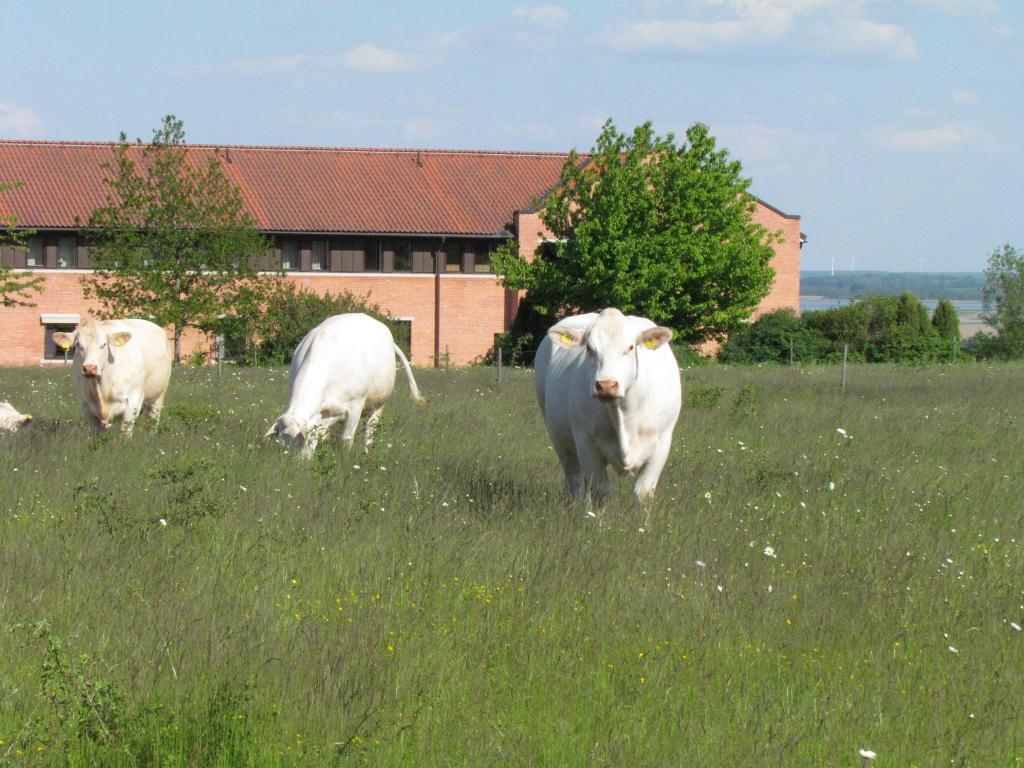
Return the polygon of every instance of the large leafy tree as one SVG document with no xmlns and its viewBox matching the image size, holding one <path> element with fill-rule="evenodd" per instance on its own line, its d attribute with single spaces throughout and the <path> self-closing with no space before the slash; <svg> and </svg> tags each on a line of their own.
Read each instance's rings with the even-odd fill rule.
<svg viewBox="0 0 1024 768">
<path fill-rule="evenodd" d="M 997 330 L 998 336 L 997 346 L 1001 355 L 1014 358 L 1024 356 L 1024 253 L 1018 252 L 1012 245 L 1006 244 L 990 255 L 985 273 L 986 282 L 983 292 L 983 312 L 980 318 Z"/>
<path fill-rule="evenodd" d="M 697 343 L 720 336 L 748 316 L 768 292 L 772 282 L 772 244 L 779 236 L 753 221 L 756 200 L 747 192 L 751 180 L 743 177 L 740 163 L 718 148 L 706 125 L 696 124 L 687 130 L 685 141 L 677 144 L 672 133 L 659 138 L 648 121 L 626 136 L 607 121 L 588 159 L 572 152 L 563 167 L 559 185 L 543 202 L 539 217 L 554 237 L 532 262 L 521 257 L 513 243 L 501 248 L 493 260 L 508 288 L 527 291 L 527 305 L 540 314 L 551 318 L 613 306 L 673 328 L 686 342 Z"/>
<path fill-rule="evenodd" d="M 182 121 L 168 115 L 147 146 L 133 147 L 122 133 L 113 161 L 106 164 L 107 203 L 94 211 L 86 224 L 95 243 L 91 253 L 94 272 L 87 280 L 87 291 L 99 301 L 106 316 L 141 315 L 161 325 L 174 325 L 174 358 L 180 363 L 182 333 L 187 327 L 211 328 L 256 292 L 267 282 L 258 275 L 258 260 L 271 247 L 245 211 L 239 190 L 225 174 L 217 151 L 203 163 L 189 157 Z"/>
<path fill-rule="evenodd" d="M 0 307 L 34 306 L 30 296 L 41 290 L 42 277 L 26 272 L 16 271 L 0 263 Z M 18 220 L 16 214 L 0 213 L 0 244 L 21 248 L 25 248 L 25 238 L 31 233 L 17 229 Z M 16 188 L 21 184 L 0 182 L 0 193 Z"/>
</svg>

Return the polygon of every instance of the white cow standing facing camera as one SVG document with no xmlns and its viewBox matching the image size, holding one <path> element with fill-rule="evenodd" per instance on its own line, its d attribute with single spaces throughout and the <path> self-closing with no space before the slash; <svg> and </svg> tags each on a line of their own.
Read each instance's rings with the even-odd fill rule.
<svg viewBox="0 0 1024 768">
<path fill-rule="evenodd" d="M 364 314 L 350 313 L 330 317 L 309 332 L 298 345 L 290 369 L 290 399 L 287 411 L 277 419 L 264 436 L 267 440 L 275 437 L 283 445 L 299 449 L 303 457 L 311 458 L 320 439 L 338 422 L 343 422 L 342 438 L 347 447 L 351 447 L 362 413 L 370 411 L 365 426 L 364 447 L 368 449 L 385 403 L 393 392 L 396 376 L 396 355 L 404 367 L 413 399 L 420 405 L 424 404 L 407 359 L 395 343 L 388 326 Z"/>
<path fill-rule="evenodd" d="M 566 318 L 550 329 L 538 348 L 535 362 L 536 392 L 551 440 L 564 472 L 567 490 L 576 500 L 591 496 L 600 507 L 610 498 L 611 486 L 606 469 L 610 464 L 616 471 L 638 476 L 634 491 L 640 501 L 652 498 L 669 453 L 673 430 L 681 408 L 680 372 L 669 343 L 673 332 L 645 318 L 624 315 L 618 309 L 610 308 L 603 311 Z"/>
<path fill-rule="evenodd" d="M 75 390 L 83 415 L 100 431 L 106 431 L 115 420 L 121 420 L 121 431 L 130 435 L 141 409 L 145 406 L 154 420 L 159 420 L 170 377 L 172 362 L 165 331 L 159 325 L 140 319 L 88 321 L 72 332 L 54 333 L 55 342 L 66 349 L 74 348 L 72 375 Z"/>
</svg>

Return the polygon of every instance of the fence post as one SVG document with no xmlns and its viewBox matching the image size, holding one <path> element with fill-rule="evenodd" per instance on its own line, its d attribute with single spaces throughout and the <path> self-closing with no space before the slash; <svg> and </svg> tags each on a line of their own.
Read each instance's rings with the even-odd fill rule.
<svg viewBox="0 0 1024 768">
<path fill-rule="evenodd" d="M 503 351 L 499 345 L 497 352 L 497 366 L 496 383 L 500 386 L 502 382 Z"/>
<path fill-rule="evenodd" d="M 848 349 L 848 343 L 844 343 L 843 348 L 843 353 L 841 375 L 841 391 L 845 393 Z"/>
<path fill-rule="evenodd" d="M 952 354 L 951 363 L 955 363 L 957 359 L 958 345 L 958 339 L 954 337 L 952 340 Z"/>
<path fill-rule="evenodd" d="M 224 339 L 223 335 L 218 335 L 216 338 L 216 353 L 218 376 L 218 380 L 220 380 L 222 376 L 222 364 L 224 353 Z"/>
<path fill-rule="evenodd" d="M 793 366 L 794 360 L 794 353 L 793 342 L 790 338 L 789 345 L 789 364 Z"/>
</svg>

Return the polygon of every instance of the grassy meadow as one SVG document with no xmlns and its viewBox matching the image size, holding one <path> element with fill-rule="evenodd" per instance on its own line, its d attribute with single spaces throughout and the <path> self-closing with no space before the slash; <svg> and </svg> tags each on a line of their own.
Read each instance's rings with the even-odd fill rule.
<svg viewBox="0 0 1024 768">
<path fill-rule="evenodd" d="M 370 455 L 326 442 L 309 463 L 259 439 L 287 402 L 287 374 L 280 370 L 175 370 L 162 425 L 140 421 L 133 438 L 91 435 L 77 411 L 67 370 L 0 370 L 0 397 L 37 417 L 30 429 L 0 438 L 0 766 L 866 766 L 1019 766 L 1024 757 L 1024 366 L 851 367 L 844 395 L 836 368 L 766 369 L 711 366 L 684 370 L 684 410 L 656 500 L 648 511 L 634 505 L 631 480 L 618 479 L 613 503 L 595 518 L 569 505 L 533 396 L 531 371 L 508 371 L 500 389 L 488 369 L 416 372 L 429 407 L 417 410 L 400 380 Z"/>
</svg>

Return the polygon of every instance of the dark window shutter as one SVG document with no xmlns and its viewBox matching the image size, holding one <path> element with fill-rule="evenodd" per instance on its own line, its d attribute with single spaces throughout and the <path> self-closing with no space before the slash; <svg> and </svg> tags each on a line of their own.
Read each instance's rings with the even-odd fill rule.
<svg viewBox="0 0 1024 768">
<path fill-rule="evenodd" d="M 89 247 L 80 245 L 77 249 L 77 264 L 79 269 L 91 269 L 92 267 L 91 253 Z"/>
</svg>

